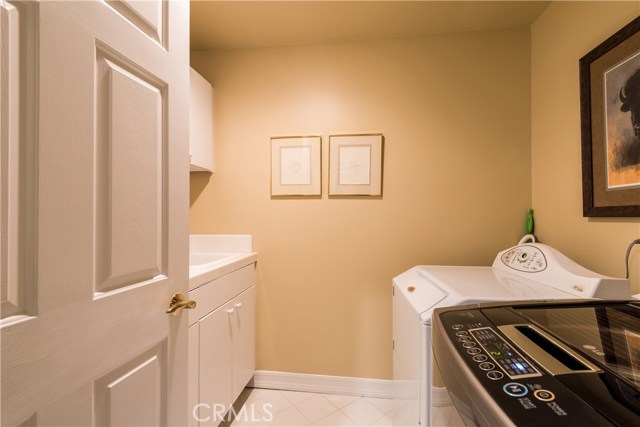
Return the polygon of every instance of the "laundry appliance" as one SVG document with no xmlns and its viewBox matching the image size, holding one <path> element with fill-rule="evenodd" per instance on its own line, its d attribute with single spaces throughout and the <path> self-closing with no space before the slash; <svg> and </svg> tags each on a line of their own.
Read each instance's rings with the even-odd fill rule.
<svg viewBox="0 0 640 427">
<path fill-rule="evenodd" d="M 591 271 L 579 265 L 552 247 L 535 241 L 534 236 L 528 235 L 522 238 L 518 244 L 497 254 L 491 267 L 461 266 L 440 266 L 424 265 L 414 267 L 393 279 L 393 345 L 394 425 L 411 426 L 436 426 L 447 425 L 457 414 L 433 361 L 432 350 L 432 319 L 434 308 L 456 306 L 480 302 L 530 300 L 541 301 L 573 298 L 630 299 L 628 280 L 604 276 Z"/>
<path fill-rule="evenodd" d="M 493 427 L 506 426 L 530 427 L 581 426 L 615 426 L 624 427 L 640 425 L 640 302 L 624 301 L 565 300 L 548 303 L 489 303 L 436 309 L 433 318 L 433 343 L 434 357 L 464 425 Z"/>
</svg>

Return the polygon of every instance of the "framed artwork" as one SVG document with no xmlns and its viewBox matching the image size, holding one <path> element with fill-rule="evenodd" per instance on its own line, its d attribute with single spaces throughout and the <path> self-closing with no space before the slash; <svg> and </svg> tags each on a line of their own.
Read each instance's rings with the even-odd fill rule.
<svg viewBox="0 0 640 427">
<path fill-rule="evenodd" d="M 583 217 L 640 217 L 640 17 L 634 20 L 580 59 L 580 87 L 582 156 Z"/>
<path fill-rule="evenodd" d="M 321 196 L 321 136 L 309 136 L 293 137 L 271 137 L 271 196 Z"/>
<path fill-rule="evenodd" d="M 384 138 L 382 134 L 359 134 L 357 135 L 330 135 L 329 140 L 329 179 L 329 196 L 382 196 L 383 142 Z"/>
</svg>

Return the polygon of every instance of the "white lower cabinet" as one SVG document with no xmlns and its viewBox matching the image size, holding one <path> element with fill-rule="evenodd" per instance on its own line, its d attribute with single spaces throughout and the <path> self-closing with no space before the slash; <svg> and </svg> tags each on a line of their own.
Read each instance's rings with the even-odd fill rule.
<svg viewBox="0 0 640 427">
<path fill-rule="evenodd" d="M 255 287 L 252 280 L 247 288 L 246 274 L 233 277 L 236 272 L 198 288 L 190 293 L 190 299 L 195 299 L 198 305 L 195 311 L 200 313 L 196 321 L 190 322 L 189 335 L 189 412 L 190 426 L 218 426 L 227 411 L 253 376 L 255 367 Z M 216 307 L 208 311 L 206 307 L 202 307 L 201 299 L 209 292 L 194 292 L 199 290 L 206 291 L 206 286 L 214 286 L 207 291 L 218 290 L 229 294 L 241 288 L 246 288 L 238 294 L 222 304 L 212 303 Z M 244 278 L 244 286 L 237 282 Z"/>
</svg>

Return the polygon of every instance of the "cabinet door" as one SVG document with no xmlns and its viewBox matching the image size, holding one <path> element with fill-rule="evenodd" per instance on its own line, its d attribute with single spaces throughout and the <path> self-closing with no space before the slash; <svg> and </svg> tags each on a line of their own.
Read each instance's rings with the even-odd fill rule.
<svg viewBox="0 0 640 427">
<path fill-rule="evenodd" d="M 233 399 L 235 400 L 252 377 L 255 369 L 255 286 L 253 286 L 235 298 L 232 302 L 232 307 L 236 312 L 231 318 L 232 322 L 233 344 Z"/>
<path fill-rule="evenodd" d="M 199 427 L 198 419 L 201 419 L 204 414 L 198 415 L 198 412 L 194 413 L 199 401 L 199 323 L 196 323 L 189 327 L 189 335 L 188 378 L 188 427 Z"/>
<path fill-rule="evenodd" d="M 203 171 L 212 172 L 214 167 L 213 162 L 213 89 L 210 83 L 197 73 L 195 70 L 191 69 L 190 80 L 190 155 L 191 171 Z"/>
<path fill-rule="evenodd" d="M 201 426 L 216 426 L 222 421 L 221 417 L 229 406 L 233 402 L 231 393 L 232 387 L 232 324 L 230 320 L 236 315 L 230 313 L 231 308 L 225 305 L 206 316 L 199 321 L 200 361 L 199 359 L 200 376 L 199 397 L 202 405 L 209 405 L 205 408 L 210 412 L 205 416 L 201 416 Z M 221 404 L 226 408 L 223 412 Z"/>
</svg>

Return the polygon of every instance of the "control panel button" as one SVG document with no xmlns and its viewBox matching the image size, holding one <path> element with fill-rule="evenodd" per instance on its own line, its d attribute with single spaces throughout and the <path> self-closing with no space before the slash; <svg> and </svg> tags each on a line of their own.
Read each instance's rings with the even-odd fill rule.
<svg viewBox="0 0 640 427">
<path fill-rule="evenodd" d="M 495 368 L 495 366 L 493 363 L 489 362 L 484 362 L 479 364 L 480 369 L 487 371 L 491 370 Z"/>
<path fill-rule="evenodd" d="M 457 330 L 459 330 L 463 328 L 464 326 L 460 324 L 456 324 L 452 326 L 452 329 Z"/>
<path fill-rule="evenodd" d="M 555 395 L 551 392 L 547 390 L 543 389 L 539 389 L 534 392 L 534 396 L 539 400 L 546 402 L 549 402 L 554 400 L 555 399 Z"/>
<path fill-rule="evenodd" d="M 474 355 L 473 360 L 476 362 L 481 363 L 479 362 L 484 362 L 488 359 L 487 356 L 479 354 L 475 356 Z"/>
<path fill-rule="evenodd" d="M 523 384 L 517 383 L 509 383 L 503 386 L 503 391 L 510 396 L 519 397 L 525 396 L 528 392 L 528 389 Z"/>
<path fill-rule="evenodd" d="M 461 345 L 465 348 L 471 348 L 476 346 L 476 343 L 472 341 L 467 341 L 469 342 L 465 342 Z"/>
<path fill-rule="evenodd" d="M 464 336 L 468 335 L 468 332 L 463 330 L 460 330 L 455 333 L 456 336 Z"/>
<path fill-rule="evenodd" d="M 477 348 L 469 348 L 467 351 L 468 354 L 476 355 L 480 353 L 481 353 L 481 349 Z M 464 343 L 467 344 L 471 344 L 469 343 Z"/>
<path fill-rule="evenodd" d="M 502 372 L 493 370 L 495 371 L 491 371 L 487 372 L 487 377 L 492 380 L 499 380 L 503 378 L 504 376 L 504 374 Z"/>
<path fill-rule="evenodd" d="M 458 341 L 463 342 L 471 341 L 472 338 L 468 336 L 459 336 L 458 339 Z"/>
<path fill-rule="evenodd" d="M 482 327 L 469 330 L 470 337 L 474 338 L 479 343 L 479 347 L 483 348 L 487 353 L 488 358 L 497 365 L 508 375 L 513 379 L 524 377 L 532 377 L 543 375 L 539 372 L 492 328 L 490 327 Z"/>
</svg>

